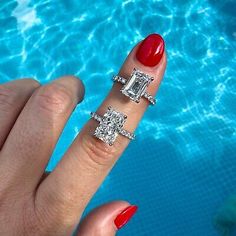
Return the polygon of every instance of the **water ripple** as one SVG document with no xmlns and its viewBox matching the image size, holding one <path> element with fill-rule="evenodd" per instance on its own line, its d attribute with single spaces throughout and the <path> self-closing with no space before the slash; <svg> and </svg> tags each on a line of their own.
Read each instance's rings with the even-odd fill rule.
<svg viewBox="0 0 236 236">
<path fill-rule="evenodd" d="M 1 82 L 12 80 L 19 77 L 30 76 L 38 79 L 41 83 L 45 83 L 63 74 L 74 74 L 80 76 L 86 87 L 86 97 L 84 103 L 76 110 L 67 127 L 54 155 L 51 165 L 55 165 L 64 151 L 86 121 L 90 111 L 96 109 L 111 87 L 111 76 L 117 73 L 122 63 L 130 50 L 137 42 L 150 33 L 157 32 L 164 35 L 168 57 L 168 64 L 164 81 L 158 93 L 158 102 L 157 106 L 148 110 L 137 131 L 140 144 L 131 150 L 135 152 L 140 151 L 138 157 L 141 164 L 141 156 L 152 157 L 153 153 L 161 153 L 164 158 L 170 158 L 169 166 L 175 160 L 179 160 L 190 168 L 193 163 L 204 163 L 198 165 L 208 168 L 219 168 L 235 158 L 236 124 L 236 114 L 235 110 L 236 98 L 236 50 L 235 3 L 231 1 L 170 0 L 162 1 L 121 0 L 85 1 L 57 1 L 2 0 L 0 7 L 0 70 Z M 229 187 L 235 182 L 235 178 L 230 178 L 225 174 L 218 178 L 220 183 L 227 182 Z M 141 145 L 151 146 L 152 154 Z M 163 235 L 172 235 L 166 231 L 169 227 L 163 228 Z M 194 235 L 205 235 L 199 226 L 199 231 Z M 232 169 L 227 169 L 224 173 L 232 173 Z M 144 164 L 136 167 L 145 170 Z M 192 232 L 180 235 L 193 235 Z M 148 235 L 154 235 L 151 230 L 152 226 Z M 160 160 L 154 163 L 158 167 Z M 236 166 L 235 162 L 230 165 Z"/>
</svg>

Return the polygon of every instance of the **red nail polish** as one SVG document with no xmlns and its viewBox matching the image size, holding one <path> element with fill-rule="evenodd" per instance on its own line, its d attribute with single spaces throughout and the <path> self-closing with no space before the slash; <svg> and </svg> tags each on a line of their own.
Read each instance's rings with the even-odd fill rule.
<svg viewBox="0 0 236 236">
<path fill-rule="evenodd" d="M 156 66 L 160 61 L 162 57 L 164 52 L 165 44 L 163 39 L 160 35 L 156 34 L 151 34 L 143 40 L 138 49 L 136 53 L 136 57 L 143 65 L 151 67 Z"/>
<path fill-rule="evenodd" d="M 132 217 L 135 213 L 137 211 L 138 207 L 134 205 L 133 205 L 131 206 L 130 206 L 126 208 L 119 214 L 118 215 L 114 221 L 115 224 L 117 228 L 118 229 L 122 228 Z"/>
</svg>

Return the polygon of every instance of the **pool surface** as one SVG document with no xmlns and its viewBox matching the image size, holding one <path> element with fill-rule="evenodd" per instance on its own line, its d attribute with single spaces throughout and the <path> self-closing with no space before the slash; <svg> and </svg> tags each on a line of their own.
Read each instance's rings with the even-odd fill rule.
<svg viewBox="0 0 236 236">
<path fill-rule="evenodd" d="M 48 168 L 53 169 L 78 132 L 89 118 L 89 112 L 95 110 L 112 86 L 111 76 L 117 73 L 130 49 L 139 41 L 150 33 L 157 32 L 164 36 L 168 57 L 168 65 L 164 80 L 159 90 L 157 106 L 149 108 L 137 130 L 137 140 L 132 142 L 90 203 L 86 212 L 94 207 L 110 200 L 123 199 L 139 206 L 138 213 L 125 228 L 120 231 L 117 235 L 133 236 L 219 236 L 213 224 L 216 213 L 228 197 L 236 194 L 236 1 L 230 0 L 190 0 L 158 0 L 140 1 L 102 0 L 98 1 L 62 0 L 49 1 L 19 0 L 0 0 L 0 81 L 5 82 L 24 76 L 37 78 L 43 84 L 65 74 L 79 75 L 86 87 L 86 96 L 84 102 L 76 108 L 66 127 L 49 164 Z"/>
</svg>

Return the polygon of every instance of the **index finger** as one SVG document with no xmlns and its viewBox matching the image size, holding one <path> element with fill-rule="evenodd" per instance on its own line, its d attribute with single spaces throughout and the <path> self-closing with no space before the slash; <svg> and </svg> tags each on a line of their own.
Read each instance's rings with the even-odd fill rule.
<svg viewBox="0 0 236 236">
<path fill-rule="evenodd" d="M 37 195 L 37 200 L 40 201 L 47 199 L 56 199 L 56 201 L 49 201 L 52 203 L 50 207 L 58 207 L 58 204 L 62 203 L 68 216 L 68 207 L 74 212 L 69 214 L 71 218 L 71 222 L 78 220 L 79 215 L 112 167 L 129 143 L 129 138 L 119 135 L 111 146 L 97 138 L 93 135 L 99 124 L 96 120 L 90 119 L 73 143 L 56 168 L 45 180 L 39 188 Z M 135 68 L 154 78 L 147 89 L 148 93 L 154 96 L 160 84 L 163 77 L 166 65 L 166 56 L 164 52 L 164 42 L 161 36 L 155 34 L 149 36 L 143 41 L 134 47 L 121 68 L 119 75 L 127 80 Z M 114 82 L 114 86 L 97 111 L 98 115 L 103 116 L 107 111 L 107 109 L 110 105 L 115 110 L 127 116 L 125 121 L 124 128 L 130 132 L 134 131 L 149 104 L 148 100 L 141 96 L 139 104 L 125 96 L 120 91 L 123 85 Z"/>
</svg>

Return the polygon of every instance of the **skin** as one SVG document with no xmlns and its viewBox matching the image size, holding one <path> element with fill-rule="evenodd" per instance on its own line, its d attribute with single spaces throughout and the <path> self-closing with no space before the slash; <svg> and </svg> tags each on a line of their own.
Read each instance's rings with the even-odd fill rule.
<svg viewBox="0 0 236 236">
<path fill-rule="evenodd" d="M 113 146 L 106 145 L 92 135 L 98 123 L 90 119 L 73 142 L 54 171 L 49 174 L 45 174 L 46 166 L 62 131 L 75 106 L 83 100 L 84 92 L 84 87 L 81 81 L 73 76 L 64 76 L 46 85 L 42 86 L 36 81 L 32 79 L 22 79 L 0 85 L 0 178 L 1 182 L 0 189 L 0 235 L 25 236 L 31 235 L 38 236 L 60 236 L 71 235 L 77 225 L 86 206 L 104 179 L 129 143 L 128 139 L 119 135 Z M 122 201 L 116 201 L 101 206 L 93 211 L 84 219 L 80 222 L 77 232 L 77 236 L 110 236 L 115 235 L 117 230 L 113 222 L 117 215 L 130 204 Z M 124 128 L 132 132 L 134 131 L 148 106 L 148 102 L 143 98 L 138 105 L 131 101 L 120 93 L 121 84 L 115 83 L 107 96 L 96 112 L 102 116 L 109 105 L 128 116 Z M 136 45 L 127 58 L 119 72 L 121 76 L 128 77 L 135 67 L 154 77 L 154 80 L 148 88 L 148 92 L 155 95 L 162 80 L 166 65 L 166 54 L 156 67 L 146 67 L 137 61 L 135 55 L 138 45 Z"/>
</svg>

